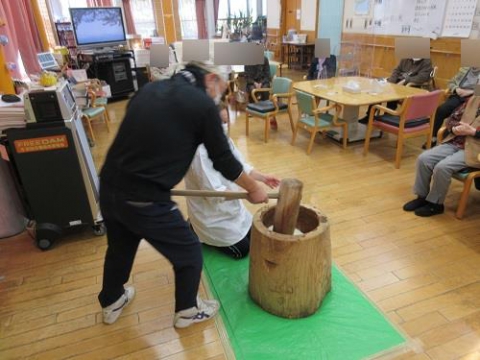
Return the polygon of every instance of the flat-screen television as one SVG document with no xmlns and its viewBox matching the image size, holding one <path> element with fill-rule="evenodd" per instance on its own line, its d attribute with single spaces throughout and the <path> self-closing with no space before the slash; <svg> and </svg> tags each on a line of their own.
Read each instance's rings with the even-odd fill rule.
<svg viewBox="0 0 480 360">
<path fill-rule="evenodd" d="M 78 48 L 112 47 L 126 44 L 126 36 L 121 7 L 93 7 L 91 8 L 70 8 L 71 19 Z"/>
</svg>

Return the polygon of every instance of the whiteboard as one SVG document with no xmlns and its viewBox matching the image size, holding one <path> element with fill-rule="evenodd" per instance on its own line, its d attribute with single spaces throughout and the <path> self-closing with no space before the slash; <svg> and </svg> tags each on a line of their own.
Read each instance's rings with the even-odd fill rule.
<svg viewBox="0 0 480 360">
<path fill-rule="evenodd" d="M 267 28 L 276 29 L 280 29 L 280 23 L 281 7 L 280 0 L 267 0 Z"/>
<path fill-rule="evenodd" d="M 443 23 L 447 0 L 426 1 L 424 0 L 404 0 L 400 1 L 394 0 L 374 0 L 373 25 L 375 34 L 430 37 L 434 38 L 438 37 L 442 33 Z"/>
<path fill-rule="evenodd" d="M 310 0 L 302 0 L 301 5 L 301 21 L 300 26 L 301 30 L 315 31 L 316 27 L 316 21 L 317 7 L 316 9 L 317 2 Z"/>
</svg>

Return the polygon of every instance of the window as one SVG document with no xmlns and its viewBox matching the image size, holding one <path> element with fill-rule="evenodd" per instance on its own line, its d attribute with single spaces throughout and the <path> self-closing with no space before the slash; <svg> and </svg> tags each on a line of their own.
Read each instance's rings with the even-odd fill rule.
<svg viewBox="0 0 480 360">
<path fill-rule="evenodd" d="M 46 0 L 40 0 L 39 2 L 38 0 L 39 9 L 43 20 L 43 24 L 45 29 L 46 34 L 48 43 L 50 48 L 54 48 L 56 46 L 56 42 L 53 27 L 52 29 L 52 24 L 49 19 L 50 18 L 47 5 Z"/>
<path fill-rule="evenodd" d="M 142 37 L 150 37 L 155 35 L 156 31 L 156 25 L 152 0 L 130 0 L 130 5 L 135 28 L 137 34 L 142 35 Z M 123 0 L 113 0 L 111 5 L 123 8 Z M 124 11 L 124 19 L 125 17 L 125 9 Z"/>
<path fill-rule="evenodd" d="M 53 17 L 54 22 L 63 22 L 70 21 L 70 17 L 69 8 L 72 7 L 87 7 L 87 0 L 49 0 Z"/>
<path fill-rule="evenodd" d="M 235 0 L 219 0 L 219 4 L 218 19 L 222 20 L 239 15 L 240 11 L 246 16 L 251 16 L 253 21 L 257 20 L 257 16 L 266 15 L 266 0 L 245 0 L 241 1 Z M 260 15 L 257 10 L 259 5 L 261 5 L 262 12 Z"/>
<path fill-rule="evenodd" d="M 181 0 L 178 4 L 182 35 L 182 39 L 198 39 L 198 32 L 196 14 L 196 9 L 195 0 Z"/>
</svg>

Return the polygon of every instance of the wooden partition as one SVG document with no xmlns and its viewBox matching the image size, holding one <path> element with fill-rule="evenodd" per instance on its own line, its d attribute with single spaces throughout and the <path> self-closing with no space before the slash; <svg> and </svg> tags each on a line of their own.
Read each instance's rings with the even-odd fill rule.
<svg viewBox="0 0 480 360">
<path fill-rule="evenodd" d="M 394 52 L 395 36 L 377 35 L 370 34 L 342 33 L 340 59 L 344 59 L 346 66 L 353 62 L 359 63 L 359 70 L 362 75 L 378 77 L 388 77 L 393 69 L 399 61 L 395 56 Z M 460 39 L 448 38 L 441 38 L 436 40 L 431 40 L 431 59 L 434 66 L 438 66 L 438 70 L 436 76 L 436 83 L 439 88 L 445 88 L 448 82 L 457 72 L 460 66 Z"/>
<path fill-rule="evenodd" d="M 181 28 L 179 15 L 178 8 L 178 2 L 171 0 L 164 1 L 160 0 L 153 0 L 153 4 L 154 8 L 156 23 L 156 27 L 158 35 L 164 37 L 167 44 L 182 40 L 181 32 Z"/>
</svg>

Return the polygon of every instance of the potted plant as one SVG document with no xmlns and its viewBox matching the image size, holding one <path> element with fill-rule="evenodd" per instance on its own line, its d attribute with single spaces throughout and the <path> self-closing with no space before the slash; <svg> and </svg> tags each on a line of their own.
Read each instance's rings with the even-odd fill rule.
<svg viewBox="0 0 480 360">
<path fill-rule="evenodd" d="M 241 11 L 239 11 L 239 14 L 234 14 L 233 18 L 227 18 L 227 25 L 230 31 L 230 41 L 240 41 L 243 35 L 248 36 L 252 22 L 252 17 L 245 14 Z"/>
</svg>

